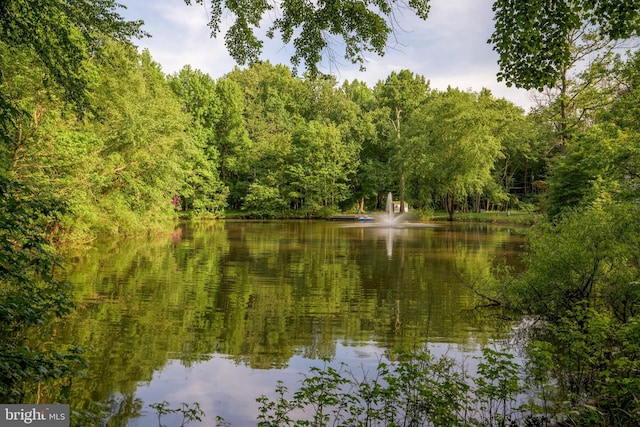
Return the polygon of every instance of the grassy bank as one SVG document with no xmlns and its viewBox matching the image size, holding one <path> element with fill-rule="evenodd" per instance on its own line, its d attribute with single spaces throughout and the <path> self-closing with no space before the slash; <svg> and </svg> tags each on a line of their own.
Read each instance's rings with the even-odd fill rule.
<svg viewBox="0 0 640 427">
<path fill-rule="evenodd" d="M 543 214 L 527 211 L 511 211 L 508 213 L 504 211 L 486 211 L 481 213 L 465 212 L 458 212 L 455 214 L 454 221 L 459 222 L 478 222 L 493 223 L 508 224 L 531 225 L 537 221 Z M 445 211 L 435 211 L 430 219 L 436 221 L 447 221 L 449 217 Z"/>
<path fill-rule="evenodd" d="M 455 222 L 478 222 L 502 224 L 531 225 L 537 221 L 543 215 L 539 213 L 528 211 L 511 211 L 508 213 L 504 211 L 486 211 L 481 213 L 465 212 L 456 212 L 454 219 Z M 448 214 L 444 211 L 434 211 L 436 212 L 422 213 L 412 212 L 421 217 L 425 221 L 448 221 Z M 224 219 L 247 219 L 246 212 L 226 210 L 224 214 Z M 296 219 L 289 216 L 288 219 Z M 323 219 L 323 217 L 319 217 L 316 219 Z"/>
</svg>

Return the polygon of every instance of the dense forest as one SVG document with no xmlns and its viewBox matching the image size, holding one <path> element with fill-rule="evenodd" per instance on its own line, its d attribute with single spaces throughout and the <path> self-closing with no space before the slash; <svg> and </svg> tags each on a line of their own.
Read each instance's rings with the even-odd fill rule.
<svg viewBox="0 0 640 427">
<path fill-rule="evenodd" d="M 83 52 L 82 62 L 73 77 L 85 85 L 80 98 L 55 79 L 37 51 L 21 49 L 8 42 L 2 43 L 2 101 L 10 120 L 4 121 L 3 172 L 15 183 L 43 198 L 63 199 L 66 212 L 48 226 L 57 239 L 89 239 L 100 233 L 136 233 L 171 217 L 218 218 L 231 211 L 253 218 L 322 218 L 337 212 L 382 209 L 389 190 L 427 216 L 432 210 L 445 209 L 453 220 L 455 211 L 490 209 L 540 209 L 551 213 L 601 196 L 633 188 L 633 165 L 616 159 L 633 157 L 633 148 L 623 142 L 637 131 L 628 102 L 634 98 L 633 80 L 637 73 L 638 56 L 614 56 L 614 45 L 578 46 L 575 57 L 600 54 L 589 65 L 563 77 L 557 88 L 548 88 L 548 98 L 528 114 L 507 100 L 494 98 L 487 89 L 477 93 L 452 88 L 442 91 L 430 88 L 429 79 L 407 70 L 394 72 L 371 88 L 359 81 L 338 83 L 334 77 L 308 74 L 298 77 L 288 67 L 259 61 L 216 79 L 187 65 L 178 72 L 167 76 L 148 51 L 139 52 L 130 40 L 99 39 L 100 52 Z M 589 150 L 586 145 L 605 138 L 609 152 Z M 598 159 L 577 158 L 586 150 Z M 583 175 L 570 172 L 578 167 Z"/>
<path fill-rule="evenodd" d="M 145 231 L 150 225 L 173 217 L 223 217 L 228 209 L 252 218 L 321 218 L 340 211 L 383 210 L 388 191 L 401 196 L 414 208 L 427 211 L 447 207 L 450 213 L 462 209 L 533 207 L 549 158 L 549 138 L 540 134 L 549 125 L 537 123 L 508 101 L 496 99 L 487 91 L 475 93 L 452 89 L 441 91 L 430 89 L 428 80 L 407 70 L 394 73 L 371 89 L 359 80 L 338 85 L 333 77 L 296 78 L 288 67 L 267 62 L 236 69 L 217 79 L 187 65 L 178 73 L 166 76 L 148 52 L 138 53 L 130 43 L 109 41 L 103 47 L 105 57 L 91 62 L 91 106 L 79 119 L 60 93 L 42 88 L 42 72 L 24 52 L 3 51 L 4 86 L 15 89 L 10 102 L 25 113 L 19 116 L 5 155 L 7 172 L 19 183 L 40 194 L 63 198 L 69 210 L 55 225 L 57 236 L 89 238 L 98 233 L 131 233 Z"/>
<path fill-rule="evenodd" d="M 380 210 L 389 190 L 427 218 L 434 210 L 445 210 L 453 221 L 456 211 L 536 209 L 545 215 L 530 233 L 526 272 L 478 287 L 477 293 L 506 311 L 533 316 L 551 326 L 532 332 L 531 357 L 555 382 L 558 400 L 577 412 L 575 418 L 580 425 L 632 425 L 640 414 L 640 327 L 636 319 L 640 308 L 640 102 L 640 51 L 631 43 L 638 32 L 638 2 L 570 2 L 573 8 L 543 8 L 540 1 L 517 7 L 511 2 L 496 1 L 496 32 L 491 40 L 500 54 L 501 78 L 520 87 L 537 88 L 537 106 L 528 112 L 484 90 L 478 93 L 452 88 L 442 91 L 431 88 L 428 79 L 409 70 L 394 72 L 371 88 L 359 81 L 339 83 L 334 77 L 317 73 L 314 34 L 305 34 L 296 62 L 307 64 L 308 73 L 257 59 L 240 42 L 256 47 L 256 39 L 240 34 L 229 47 L 247 63 L 216 79 L 187 65 L 177 73 L 166 74 L 148 51 L 138 51 L 133 42 L 141 34 L 141 22 L 124 22 L 112 1 L 72 1 L 40 0 L 32 2 L 6 1 L 0 3 L 0 307 L 2 402 L 20 401 L 26 379 L 46 380 L 71 376 L 82 362 L 77 349 L 65 353 L 31 348 L 25 344 L 28 328 L 69 313 L 73 304 L 66 285 L 55 276 L 59 245 L 89 242 L 99 234 L 142 234 L 174 218 L 223 218 L 231 212 L 250 218 L 323 218 L 334 213 Z M 540 22 L 550 23 L 562 40 L 540 32 Z M 428 2 L 417 2 L 419 14 L 427 15 Z M 296 32 L 284 18 L 278 27 Z M 239 22 L 258 19 L 239 14 Z M 333 20 L 317 21 L 332 29 Z M 369 37 L 374 49 L 382 40 Z"/>
</svg>

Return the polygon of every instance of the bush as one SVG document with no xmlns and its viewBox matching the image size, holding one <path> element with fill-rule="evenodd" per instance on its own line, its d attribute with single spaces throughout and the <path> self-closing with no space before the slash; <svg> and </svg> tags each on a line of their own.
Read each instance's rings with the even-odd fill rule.
<svg viewBox="0 0 640 427">
<path fill-rule="evenodd" d="M 640 395 L 640 332 L 637 321 L 640 309 L 640 208 L 636 203 L 615 203 L 566 212 L 557 216 L 556 221 L 537 225 L 529 236 L 529 250 L 525 259 L 527 270 L 502 290 L 520 311 L 535 318 L 541 327 L 534 330 L 534 340 L 528 345 L 530 377 L 541 395 L 544 410 L 559 414 L 570 425 L 626 426 L 636 425 L 640 411 L 638 399 Z"/>
<path fill-rule="evenodd" d="M 64 398 L 70 390 L 70 380 L 84 365 L 81 355 L 81 349 L 74 348 L 65 353 L 29 346 L 26 341 L 29 328 L 43 324 L 53 318 L 61 317 L 69 312 L 73 306 L 68 285 L 54 279 L 54 270 L 58 264 L 55 250 L 48 238 L 49 230 L 55 226 L 64 209 L 64 204 L 57 200 L 38 196 L 25 187 L 0 175 L 0 265 L 0 401 L 4 403 L 22 403 L 27 393 L 40 393 L 42 384 L 48 381 L 66 379 L 58 388 L 54 399 Z"/>
<path fill-rule="evenodd" d="M 520 383 L 520 368 L 509 353 L 485 349 L 477 374 L 472 380 L 464 367 L 449 357 L 436 358 L 427 351 L 401 355 L 397 361 L 380 361 L 374 374 L 364 372 L 359 375 L 345 369 L 345 364 L 335 368 L 327 364 L 322 368 L 311 368 L 310 374 L 303 380 L 300 388 L 290 397 L 286 386 L 280 381 L 276 389 L 277 397 L 272 400 L 264 396 L 257 399 L 260 404 L 259 427 L 340 425 L 345 426 L 511 426 L 532 418 L 524 416 L 524 412 L 515 406 Z"/>
</svg>

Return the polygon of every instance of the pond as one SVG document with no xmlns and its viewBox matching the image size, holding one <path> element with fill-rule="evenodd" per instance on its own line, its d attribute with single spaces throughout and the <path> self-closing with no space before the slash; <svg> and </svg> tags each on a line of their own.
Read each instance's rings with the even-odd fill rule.
<svg viewBox="0 0 640 427">
<path fill-rule="evenodd" d="M 98 242 L 96 248 L 74 258 L 66 273 L 76 292 L 78 309 L 71 317 L 57 324 L 53 334 L 55 341 L 83 346 L 91 366 L 86 379 L 77 384 L 73 402 L 94 400 L 107 403 L 112 413 L 110 425 L 146 426 L 159 425 L 151 404 L 167 400 L 174 408 L 183 402 L 198 402 L 208 417 L 203 426 L 215 425 L 212 417 L 221 416 L 233 426 L 255 425 L 258 412 L 257 396 L 272 395 L 279 379 L 293 389 L 310 366 L 322 366 L 324 359 L 340 360 L 357 369 L 372 367 L 388 350 L 430 348 L 433 352 L 459 356 L 478 354 L 481 346 L 503 337 L 509 327 L 472 309 L 477 302 L 467 285 L 486 279 L 496 265 L 518 266 L 523 247 L 522 228 L 471 224 L 437 224 L 427 227 L 382 228 L 324 221 L 212 221 L 178 224 L 172 232 L 150 238 Z"/>
</svg>

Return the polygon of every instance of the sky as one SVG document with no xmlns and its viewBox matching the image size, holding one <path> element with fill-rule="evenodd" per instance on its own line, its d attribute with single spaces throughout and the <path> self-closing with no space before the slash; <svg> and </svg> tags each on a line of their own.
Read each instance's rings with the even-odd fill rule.
<svg viewBox="0 0 640 427">
<path fill-rule="evenodd" d="M 426 78 L 434 89 L 444 90 L 449 86 L 463 90 L 479 91 L 488 87 L 496 98 L 505 98 L 528 111 L 533 105 L 530 93 L 525 90 L 507 87 L 504 83 L 496 81 L 498 56 L 487 42 L 493 31 L 492 0 L 430 0 L 431 8 L 428 19 L 424 21 L 412 15 L 410 11 L 401 11 L 397 16 L 396 33 L 389 39 L 387 51 L 383 57 L 370 54 L 367 59 L 365 72 L 359 71 L 359 67 L 343 59 L 336 65 L 330 66 L 328 62 L 320 64 L 320 72 L 334 74 L 339 82 L 356 79 L 366 82 L 370 88 L 393 72 L 407 69 Z M 178 71 L 185 65 L 201 70 L 216 79 L 231 71 L 236 64 L 229 55 L 224 45 L 224 32 L 228 24 L 223 17 L 222 32 L 216 40 L 210 37 L 207 7 L 200 5 L 186 5 L 183 0 L 119 0 L 128 9 L 119 11 L 127 20 L 144 20 L 143 29 L 153 37 L 133 41 L 140 48 L 148 48 L 155 61 L 161 65 L 164 72 L 169 74 Z M 261 58 L 275 64 L 290 64 L 289 59 L 293 53 L 292 47 L 285 45 L 279 40 L 266 39 Z M 270 21 L 265 20 L 265 32 Z"/>
</svg>

